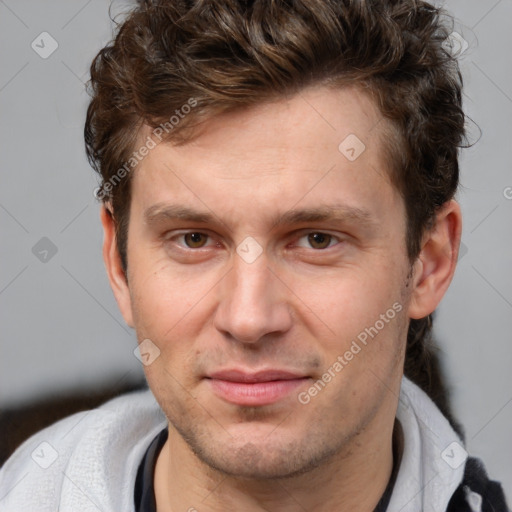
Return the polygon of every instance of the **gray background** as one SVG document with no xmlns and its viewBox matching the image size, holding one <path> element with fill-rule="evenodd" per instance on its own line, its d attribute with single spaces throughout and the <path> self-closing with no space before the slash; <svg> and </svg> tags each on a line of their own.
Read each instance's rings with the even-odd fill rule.
<svg viewBox="0 0 512 512">
<path fill-rule="evenodd" d="M 96 389 L 101 384 L 135 381 L 143 376 L 140 364 L 133 354 L 137 342 L 133 332 L 125 326 L 107 282 L 101 255 L 102 235 L 94 192 L 97 178 L 87 164 L 83 147 L 83 122 L 88 98 L 84 88 L 91 59 L 110 38 L 112 30 L 108 13 L 109 3 L 101 0 L 78 1 L 0 0 L 0 134 L 1 154 L 0 225 L 2 236 L 0 248 L 0 407 L 16 405 L 65 390 L 84 388 Z M 464 212 L 463 252 L 454 281 L 438 312 L 436 329 L 453 394 L 455 413 L 466 428 L 468 451 L 484 460 L 491 476 L 502 481 L 508 495 L 512 497 L 512 283 L 512 145 L 510 141 L 512 112 L 511 20 L 512 0 L 451 0 L 443 3 L 457 17 L 454 29 L 468 41 L 470 47 L 459 57 L 466 82 L 465 103 L 467 112 L 483 132 L 480 142 L 461 155 L 462 185 L 458 197 Z M 58 42 L 58 49 L 44 60 L 30 46 L 45 30 Z M 113 2 L 113 14 L 122 13 L 127 3 Z M 478 136 L 478 129 L 472 126 L 473 139 Z M 43 50 L 51 48 L 48 39 Z"/>
</svg>

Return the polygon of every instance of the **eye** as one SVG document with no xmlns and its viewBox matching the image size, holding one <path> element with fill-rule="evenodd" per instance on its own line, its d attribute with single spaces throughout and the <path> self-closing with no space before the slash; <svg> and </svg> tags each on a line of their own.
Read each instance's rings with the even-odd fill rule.
<svg viewBox="0 0 512 512">
<path fill-rule="evenodd" d="M 185 233 L 179 236 L 177 240 L 182 239 L 186 247 L 195 249 L 204 247 L 207 243 L 209 239 L 209 236 L 203 233 L 199 232 L 188 232 L 190 233 Z"/>
<path fill-rule="evenodd" d="M 186 264 L 199 263 L 221 256 L 224 246 L 217 236 L 215 232 L 187 230 L 179 230 L 167 231 L 161 235 L 158 246 L 162 248 L 170 258 L 176 262 Z"/>
<path fill-rule="evenodd" d="M 312 232 L 301 237 L 297 245 L 301 247 L 305 247 L 320 250 L 326 249 L 339 242 L 334 236 L 326 233 L 318 232 Z M 307 240 L 304 243 L 303 240 Z"/>
</svg>

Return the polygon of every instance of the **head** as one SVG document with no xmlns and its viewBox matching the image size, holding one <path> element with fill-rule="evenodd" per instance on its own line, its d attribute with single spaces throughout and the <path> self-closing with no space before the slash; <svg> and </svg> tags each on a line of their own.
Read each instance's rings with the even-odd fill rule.
<svg viewBox="0 0 512 512">
<path fill-rule="evenodd" d="M 452 278 L 460 233 L 460 215 L 452 200 L 458 184 L 457 154 L 464 135 L 464 115 L 461 108 L 461 78 L 455 61 L 441 46 L 450 32 L 437 9 L 423 1 L 326 0 L 282 2 L 224 0 L 218 2 L 142 1 L 120 26 L 115 39 L 98 54 L 91 67 L 91 99 L 85 129 L 87 152 L 92 165 L 100 173 L 106 243 L 104 253 L 113 289 L 126 321 L 136 329 L 139 340 L 151 339 L 162 355 L 145 369 L 151 388 L 176 429 L 204 459 L 224 470 L 234 464 L 221 448 L 234 445 L 240 472 L 252 467 L 263 476 L 277 476 L 300 471 L 333 453 L 383 413 L 382 403 L 393 409 L 397 401 L 385 389 L 398 384 L 403 371 L 428 389 L 430 368 L 424 356 L 431 325 L 431 315 Z M 262 407 L 236 406 L 219 399 L 217 421 L 206 412 L 211 395 L 211 372 L 228 367 L 264 368 L 274 366 L 291 369 L 310 380 L 302 393 L 319 380 L 327 384 L 310 404 L 287 400 Z M 271 436 L 269 427 L 291 415 L 296 423 Z M 316 439 L 304 437 L 314 418 L 323 425 Z M 337 424 L 341 436 L 327 444 L 323 436 Z M 203 440 L 215 433 L 219 449 L 206 449 Z M 322 414 L 335 402 L 344 413 Z M 336 356 L 353 352 L 345 367 Z M 258 256 L 248 264 L 244 251 Z M 246 442 L 249 431 L 254 444 Z"/>
</svg>

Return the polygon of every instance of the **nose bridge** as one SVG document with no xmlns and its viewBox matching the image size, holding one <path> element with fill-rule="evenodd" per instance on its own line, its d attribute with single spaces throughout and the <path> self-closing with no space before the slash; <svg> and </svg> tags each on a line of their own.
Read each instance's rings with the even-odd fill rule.
<svg viewBox="0 0 512 512">
<path fill-rule="evenodd" d="M 291 320 L 285 298 L 268 266 L 266 259 L 263 254 L 255 261 L 248 263 L 242 258 L 235 255 L 233 267 L 223 284 L 215 320 L 216 328 L 240 341 L 248 343 L 255 343 L 267 334 L 286 331 L 291 326 Z"/>
</svg>

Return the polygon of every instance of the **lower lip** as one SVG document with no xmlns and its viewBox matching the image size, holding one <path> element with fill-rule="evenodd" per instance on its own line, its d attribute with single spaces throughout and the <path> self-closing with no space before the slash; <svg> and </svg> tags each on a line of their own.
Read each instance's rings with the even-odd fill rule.
<svg viewBox="0 0 512 512">
<path fill-rule="evenodd" d="M 221 398 L 227 401 L 238 405 L 253 406 L 266 405 L 274 403 L 284 398 L 308 380 L 307 378 L 299 378 L 295 379 L 251 383 L 235 382 L 216 379 L 208 379 L 214 393 Z"/>
</svg>

